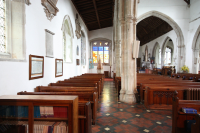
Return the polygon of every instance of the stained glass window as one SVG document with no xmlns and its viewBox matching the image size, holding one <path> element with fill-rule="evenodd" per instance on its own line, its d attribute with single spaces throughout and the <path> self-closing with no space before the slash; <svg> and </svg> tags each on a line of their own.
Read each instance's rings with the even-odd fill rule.
<svg viewBox="0 0 200 133">
<path fill-rule="evenodd" d="M 109 47 L 104 47 L 104 63 L 109 63 Z"/>
<path fill-rule="evenodd" d="M 101 58 L 101 62 L 104 63 L 109 63 L 109 48 L 108 43 L 105 43 L 105 46 L 104 43 L 100 42 L 101 43 L 94 42 L 93 45 L 93 52 L 92 50 L 93 54 L 93 61 L 94 63 L 98 63 L 98 60 L 96 60 L 100 57 Z"/>
<path fill-rule="evenodd" d="M 5 12 L 6 8 L 5 4 L 5 0 L 0 0 L 0 52 L 5 53 L 6 53 L 6 42 L 5 39 L 6 41 L 5 37 L 6 39 L 5 32 Z"/>
<path fill-rule="evenodd" d="M 97 55 L 98 47 L 93 47 L 93 62 L 96 63 L 97 63 Z"/>
<path fill-rule="evenodd" d="M 99 55 L 100 58 L 102 63 L 103 63 L 103 47 L 98 47 Z"/>
</svg>

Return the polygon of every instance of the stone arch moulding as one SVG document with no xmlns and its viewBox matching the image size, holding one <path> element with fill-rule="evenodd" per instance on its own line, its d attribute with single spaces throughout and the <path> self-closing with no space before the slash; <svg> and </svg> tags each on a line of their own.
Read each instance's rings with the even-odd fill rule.
<svg viewBox="0 0 200 133">
<path fill-rule="evenodd" d="M 68 15 L 64 15 L 66 16 L 64 17 L 62 25 L 61 30 L 64 31 L 64 27 L 65 21 L 66 19 L 68 21 L 71 34 L 71 37 L 74 38 L 73 28 L 71 22 L 70 17 Z"/>
<path fill-rule="evenodd" d="M 199 56 L 200 50 L 199 52 L 200 46 L 199 47 L 200 41 L 200 26 L 199 26 L 194 36 L 192 44 L 193 56 L 192 63 L 193 73 L 198 73 L 199 66 L 196 64 L 198 64 Z"/>
<path fill-rule="evenodd" d="M 86 36 L 83 30 L 81 30 L 81 65 L 86 65 Z"/>
<path fill-rule="evenodd" d="M 153 48 L 152 54 L 152 58 L 153 57 L 157 56 L 155 55 L 156 51 L 156 48 L 159 47 L 160 49 L 160 46 L 158 42 L 156 42 Z"/>
<path fill-rule="evenodd" d="M 148 61 L 148 46 L 146 44 L 145 51 L 145 61 Z"/>
<path fill-rule="evenodd" d="M 92 43 L 93 41 L 97 41 L 100 40 L 109 42 L 111 45 L 109 47 L 109 51 L 110 55 L 109 60 L 111 65 L 112 63 L 112 54 L 113 56 L 112 49 L 112 40 L 105 38 L 96 38 L 92 39 L 88 42 L 90 42 L 90 47 L 89 54 L 90 56 L 88 57 L 92 58 Z"/>
<path fill-rule="evenodd" d="M 181 68 L 185 63 L 185 52 L 184 37 L 181 29 L 178 25 L 173 19 L 166 15 L 160 12 L 156 11 L 152 11 L 148 12 L 138 17 L 138 22 L 136 23 L 138 23 L 144 19 L 150 17 L 150 16 L 154 16 L 159 18 L 163 20 L 169 24 L 173 29 L 175 32 L 177 36 L 178 42 L 178 49 L 179 47 L 178 54 L 178 58 L 177 69 L 178 73 L 181 69 Z"/>
<path fill-rule="evenodd" d="M 164 65 L 165 49 L 166 47 L 168 42 L 171 38 L 167 36 L 163 43 L 161 47 L 161 67 L 165 66 Z"/>
</svg>

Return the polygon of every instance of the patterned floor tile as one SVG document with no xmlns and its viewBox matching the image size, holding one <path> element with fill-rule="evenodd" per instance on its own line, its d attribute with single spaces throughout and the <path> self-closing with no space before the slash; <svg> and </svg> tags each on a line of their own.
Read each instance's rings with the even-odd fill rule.
<svg viewBox="0 0 200 133">
<path fill-rule="evenodd" d="M 98 109 L 96 125 L 92 125 L 92 133 L 167 133 L 171 132 L 172 128 L 172 121 L 171 116 L 172 118 L 172 112 L 170 111 L 154 110 L 146 110 L 146 109 L 143 105 L 135 103 L 131 105 L 120 101 L 118 101 L 116 90 L 116 89 L 113 82 L 105 81 L 104 88 L 98 104 L 99 108 Z"/>
</svg>

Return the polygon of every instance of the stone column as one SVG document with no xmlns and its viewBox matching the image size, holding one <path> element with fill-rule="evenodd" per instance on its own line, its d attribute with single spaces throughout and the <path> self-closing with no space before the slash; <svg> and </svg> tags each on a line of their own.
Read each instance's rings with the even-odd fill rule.
<svg viewBox="0 0 200 133">
<path fill-rule="evenodd" d="M 192 69 L 194 69 L 189 71 L 195 73 L 193 74 L 198 74 L 199 66 L 198 59 L 199 61 L 199 49 L 193 49 L 193 62 L 191 63 L 193 63 L 192 67 L 193 65 Z M 196 64 L 194 64 L 195 58 L 196 60 Z"/>
<path fill-rule="evenodd" d="M 120 35 L 121 33 L 121 83 L 120 98 L 119 96 L 120 101 L 124 101 L 125 98 L 124 97 L 126 91 L 125 88 L 125 34 L 126 36 L 125 32 L 126 34 L 125 29 L 125 6 L 124 8 L 125 1 L 121 0 L 119 2 L 119 11 L 118 16 L 120 24 L 119 22 L 119 24 L 121 29 L 120 33 L 121 31 Z"/>
<path fill-rule="evenodd" d="M 136 39 L 136 19 L 137 4 L 138 4 L 137 0 L 126 0 L 125 7 L 126 12 L 125 16 L 126 24 L 126 60 L 126 72 L 127 76 L 125 76 L 126 78 L 125 85 L 126 83 L 126 89 L 125 100 L 123 100 L 127 103 L 135 103 L 136 101 L 135 94 L 133 93 L 136 93 L 136 85 L 137 79 L 136 67 L 136 61 L 135 57 L 133 60 L 133 43 Z"/>
<path fill-rule="evenodd" d="M 179 57 L 178 55 L 178 61 L 177 72 L 181 72 L 181 66 L 182 68 L 185 64 L 185 45 L 179 45 L 178 47 L 178 51 L 179 55 L 178 53 Z"/>
<path fill-rule="evenodd" d="M 116 13 L 115 11 L 116 15 L 116 21 L 115 19 L 116 24 L 116 28 L 115 32 L 116 30 L 115 35 L 115 57 L 116 61 L 115 59 L 116 63 L 115 61 L 116 67 L 116 77 L 120 77 L 121 76 L 120 69 L 120 60 L 121 62 L 120 55 L 120 51 L 121 47 L 120 49 L 121 45 L 120 34 L 120 28 L 118 18 L 118 8 L 119 2 L 118 4 L 119 0 L 116 0 L 116 4 L 115 2 L 116 6 Z"/>
</svg>

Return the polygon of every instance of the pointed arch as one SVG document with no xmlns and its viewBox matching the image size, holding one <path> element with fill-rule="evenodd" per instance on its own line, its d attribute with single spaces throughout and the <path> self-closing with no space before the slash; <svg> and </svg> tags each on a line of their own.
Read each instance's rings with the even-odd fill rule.
<svg viewBox="0 0 200 133">
<path fill-rule="evenodd" d="M 152 55 L 153 57 L 157 56 L 155 55 L 156 53 L 156 49 L 159 48 L 160 48 L 160 46 L 158 42 L 156 42 L 153 48 Z"/>
<path fill-rule="evenodd" d="M 73 29 L 70 18 L 68 15 L 65 15 L 63 21 L 61 29 L 63 33 L 63 61 L 68 63 L 72 63 L 73 61 L 73 40 L 74 36 Z"/>
<path fill-rule="evenodd" d="M 198 66 L 199 62 L 198 61 L 200 57 L 199 58 L 200 54 L 200 50 L 199 52 L 200 48 L 200 25 L 195 33 L 192 44 L 193 56 L 192 63 L 193 73 L 198 73 L 199 68 L 199 64 Z"/>
<path fill-rule="evenodd" d="M 167 36 L 163 43 L 161 51 L 161 67 L 164 66 L 165 51 L 168 44 L 169 40 L 171 40 L 171 38 Z M 173 42 L 173 47 L 169 47 L 171 50 L 171 54 L 172 52 L 171 57 L 171 64 L 173 64 L 173 60 L 174 50 L 174 44 Z"/>
<path fill-rule="evenodd" d="M 65 15 L 63 21 L 61 29 L 63 31 L 66 29 L 64 28 L 69 28 L 67 30 L 69 34 L 70 34 L 73 39 L 74 37 L 73 29 L 70 18 L 68 15 Z M 66 23 L 67 21 L 67 27 L 65 27 Z"/>
<path fill-rule="evenodd" d="M 177 70 L 180 71 L 182 66 L 185 64 L 185 48 L 184 41 L 185 43 L 183 33 L 181 29 L 175 21 L 171 18 L 165 14 L 162 13 L 157 11 L 150 11 L 138 17 L 138 22 L 136 23 L 138 23 L 144 19 L 150 17 L 150 16 L 154 16 L 159 18 L 163 20 L 169 24 L 173 29 L 175 32 L 177 36 L 178 45 L 177 47 L 179 48 L 178 53 L 178 63 Z"/>
</svg>

